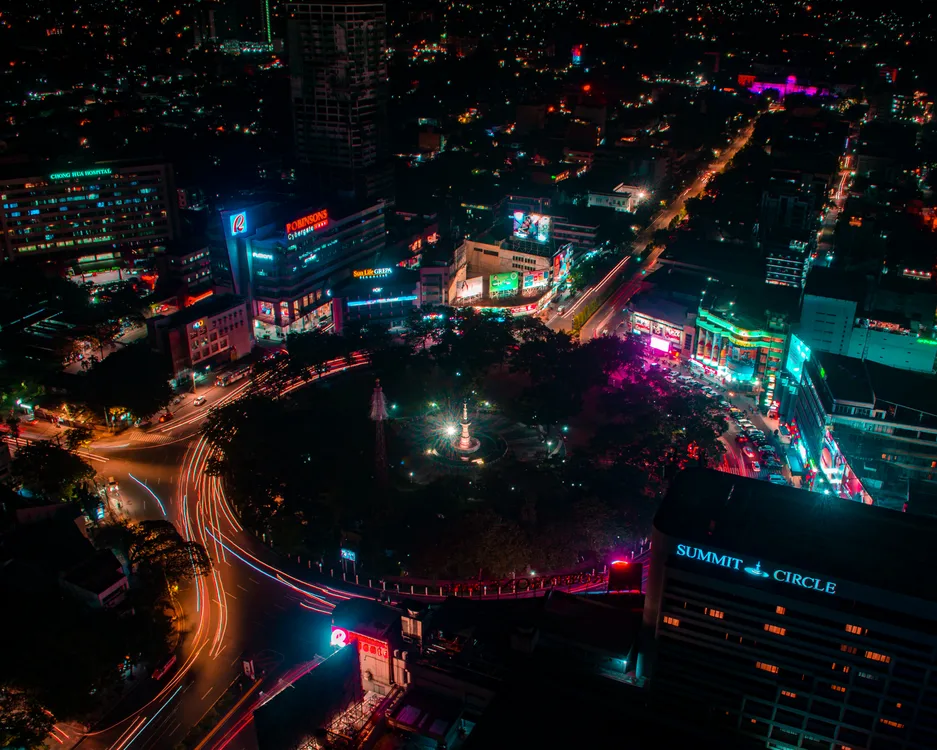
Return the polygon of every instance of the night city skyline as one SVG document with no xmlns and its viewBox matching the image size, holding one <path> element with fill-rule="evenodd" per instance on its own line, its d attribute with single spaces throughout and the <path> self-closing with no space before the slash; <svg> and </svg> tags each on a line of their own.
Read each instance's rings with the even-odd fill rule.
<svg viewBox="0 0 937 750">
<path fill-rule="evenodd" d="M 836 0 L 543 0 L 158 0 L 145 4 L 24 0 L 0 11 L 0 576 L 7 634 L 0 648 L 0 746 L 18 750 L 256 750 L 560 747 L 918 750 L 937 749 L 937 593 L 928 576 L 937 544 L 937 145 L 934 11 L 924 1 L 867 7 Z"/>
</svg>

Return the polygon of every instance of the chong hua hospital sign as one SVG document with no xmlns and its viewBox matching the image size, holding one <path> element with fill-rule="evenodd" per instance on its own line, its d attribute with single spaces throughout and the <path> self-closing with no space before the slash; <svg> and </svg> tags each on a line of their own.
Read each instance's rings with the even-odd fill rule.
<svg viewBox="0 0 937 750">
<path fill-rule="evenodd" d="M 830 581 L 817 577 L 804 575 L 779 568 L 773 569 L 762 569 L 761 562 L 757 561 L 754 565 L 748 564 L 740 558 L 684 544 L 677 544 L 676 556 L 698 561 L 706 564 L 737 571 L 753 578 L 764 579 L 770 578 L 775 581 L 805 589 L 813 590 L 832 595 L 836 593 L 836 582 Z"/>
</svg>

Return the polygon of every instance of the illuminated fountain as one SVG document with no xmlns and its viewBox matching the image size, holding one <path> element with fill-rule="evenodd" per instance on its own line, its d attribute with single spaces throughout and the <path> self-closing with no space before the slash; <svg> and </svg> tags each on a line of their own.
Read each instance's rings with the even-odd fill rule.
<svg viewBox="0 0 937 750">
<path fill-rule="evenodd" d="M 422 451 L 436 464 L 450 470 L 462 471 L 486 465 L 503 457 L 507 451 L 507 442 L 497 434 L 498 428 L 492 423 L 501 421 L 489 415 L 475 425 L 470 417 L 468 403 L 464 399 L 458 424 L 450 422 L 440 428 L 437 421 L 431 446 Z"/>
</svg>

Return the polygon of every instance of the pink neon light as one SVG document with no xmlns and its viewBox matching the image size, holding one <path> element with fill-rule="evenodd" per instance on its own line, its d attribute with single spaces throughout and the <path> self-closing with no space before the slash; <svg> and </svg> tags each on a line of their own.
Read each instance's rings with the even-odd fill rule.
<svg viewBox="0 0 937 750">
<path fill-rule="evenodd" d="M 670 352 L 670 342 L 666 340 L 656 336 L 652 335 L 650 341 L 650 348 L 664 352 Z"/>
<path fill-rule="evenodd" d="M 748 88 L 753 93 L 761 94 L 771 90 L 777 91 L 780 96 L 787 96 L 791 94 L 803 94 L 807 96 L 829 95 L 829 91 L 813 86 L 806 86 L 798 84 L 795 76 L 789 76 L 784 83 L 757 81 L 752 82 Z"/>
</svg>

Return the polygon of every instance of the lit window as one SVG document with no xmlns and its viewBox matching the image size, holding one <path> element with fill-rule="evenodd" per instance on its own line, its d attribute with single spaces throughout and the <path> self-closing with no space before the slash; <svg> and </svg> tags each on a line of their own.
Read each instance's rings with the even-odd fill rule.
<svg viewBox="0 0 937 750">
<path fill-rule="evenodd" d="M 883 718 L 880 718 L 879 721 L 884 724 L 896 728 L 903 729 L 905 725 L 901 723 Z"/>
<path fill-rule="evenodd" d="M 786 697 L 793 698 L 797 698 L 797 694 L 793 692 L 785 690 L 781 692 L 781 695 Z"/>
<path fill-rule="evenodd" d="M 786 614 L 786 608 L 782 606 L 777 606 L 776 609 L 776 614 L 782 615 Z"/>
<path fill-rule="evenodd" d="M 886 663 L 890 662 L 890 657 L 876 652 L 869 651 L 865 651 L 864 656 L 868 659 L 875 661 Z"/>
<path fill-rule="evenodd" d="M 857 654 L 857 648 L 855 647 L 843 644 L 841 646 L 841 651 L 846 653 L 853 654 Z"/>
<path fill-rule="evenodd" d="M 846 688 L 843 686 L 835 684 L 831 684 L 831 689 L 838 692 L 845 692 Z"/>
<path fill-rule="evenodd" d="M 761 662 L 756 662 L 755 666 L 759 669 L 773 673 L 778 673 L 779 669 L 777 666 Z"/>
<path fill-rule="evenodd" d="M 663 616 L 663 623 L 676 627 L 679 627 L 680 623 L 680 619 L 670 616 Z"/>
<path fill-rule="evenodd" d="M 775 625 L 765 624 L 764 629 L 768 632 L 774 633 L 783 636 L 786 634 L 786 629 Z"/>
<path fill-rule="evenodd" d="M 719 619 L 724 619 L 724 613 L 723 611 L 707 608 L 706 607 L 705 613 L 712 617 Z"/>
<path fill-rule="evenodd" d="M 863 635 L 867 633 L 867 630 L 859 626 L 847 624 L 844 629 L 848 632 L 859 635 Z"/>
</svg>

